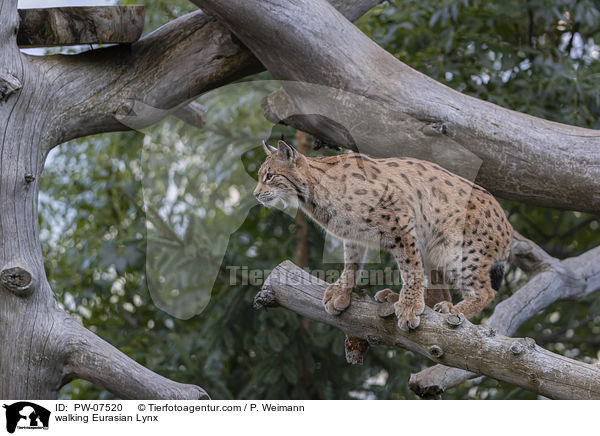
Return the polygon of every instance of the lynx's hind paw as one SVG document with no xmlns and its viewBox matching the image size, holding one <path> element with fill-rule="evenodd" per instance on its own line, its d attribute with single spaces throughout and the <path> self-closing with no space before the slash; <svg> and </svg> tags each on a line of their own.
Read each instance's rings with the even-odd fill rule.
<svg viewBox="0 0 600 436">
<path fill-rule="evenodd" d="M 454 314 L 458 313 L 458 310 L 456 310 L 452 303 L 448 301 L 442 301 L 434 305 L 433 309 L 437 312 L 445 314 L 450 313 Z"/>
<path fill-rule="evenodd" d="M 388 288 L 387 288 L 377 292 L 374 297 L 376 301 L 382 303 L 386 302 L 391 303 L 396 303 L 399 299 L 399 293 L 395 292 Z"/>
</svg>

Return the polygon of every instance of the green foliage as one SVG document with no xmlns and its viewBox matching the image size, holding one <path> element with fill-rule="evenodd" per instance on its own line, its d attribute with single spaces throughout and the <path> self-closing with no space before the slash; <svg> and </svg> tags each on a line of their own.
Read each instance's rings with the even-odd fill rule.
<svg viewBox="0 0 600 436">
<path fill-rule="evenodd" d="M 590 0 L 514 0 L 504 1 L 466 0 L 461 1 L 445 0 L 426 2 L 408 0 L 392 2 L 376 9 L 360 20 L 360 27 L 377 42 L 404 62 L 416 69 L 457 90 L 509 108 L 559 122 L 599 129 L 600 96 L 598 92 L 598 76 L 600 69 L 598 40 L 600 8 L 597 2 Z"/>
<path fill-rule="evenodd" d="M 42 183 L 41 232 L 48 274 L 59 301 L 83 324 L 145 366 L 175 380 L 201 385 L 216 399 L 249 398 L 272 399 L 415 398 L 406 386 L 409 374 L 431 364 L 413 353 L 380 347 L 370 350 L 362 367 L 347 366 L 343 354 L 344 334 L 327 326 L 310 322 L 286 310 L 252 311 L 252 300 L 259 287 L 240 283 L 225 266 L 232 265 L 268 270 L 296 253 L 296 221 L 286 213 L 232 202 L 231 186 L 235 186 L 241 199 L 248 198 L 248 185 L 264 156 L 258 140 L 272 127 L 262 117 L 259 102 L 269 86 L 257 82 L 251 87 L 235 86 L 209 93 L 198 100 L 207 108 L 205 129 L 197 130 L 172 117 L 145 131 L 107 134 L 64 143 L 50 155 Z M 494 1 L 404 0 L 378 6 L 358 22 L 364 32 L 405 63 L 458 90 L 513 109 L 565 123 L 598 128 L 600 117 L 598 83 L 598 7 L 595 2 L 558 0 Z M 543 346 L 568 356 L 588 360 L 597 358 L 600 311 L 596 297 L 580 303 L 558 303 L 523 326 L 518 334 L 532 336 Z M 560 258 L 581 254 L 600 242 L 598 217 L 504 202 L 514 228 Z M 478 384 L 468 383 L 450 391 L 447 398 L 534 398 L 531 394 L 491 379 Z M 152 2 L 147 11 L 147 30 L 194 9 L 187 0 Z M 309 223 L 309 268 L 323 268 L 324 235 Z M 74 381 L 60 393 L 65 398 L 106 398 L 111 396 L 86 382 Z M 497 300 L 507 298 L 524 280 L 513 270 Z M 156 305 L 175 313 L 199 313 L 187 320 L 171 316 Z M 293 137 L 293 130 L 277 128 L 272 136 Z M 232 228 L 238 228 L 227 241 L 217 236 Z M 210 269 L 216 278 L 214 286 L 205 279 Z"/>
</svg>

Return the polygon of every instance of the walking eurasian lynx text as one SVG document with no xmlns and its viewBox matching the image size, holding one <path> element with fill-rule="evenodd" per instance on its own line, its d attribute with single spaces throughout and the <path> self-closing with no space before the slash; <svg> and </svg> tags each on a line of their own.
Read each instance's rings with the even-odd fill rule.
<svg viewBox="0 0 600 436">
<path fill-rule="evenodd" d="M 429 283 L 432 271 L 441 271 L 461 289 L 463 298 L 456 306 L 447 300 L 436 304 L 434 309 L 440 312 L 462 312 L 467 318 L 477 314 L 492 300 L 501 283 L 513 231 L 500 205 L 488 191 L 432 163 L 412 158 L 375 159 L 361 154 L 343 154 L 336 156 L 313 158 L 305 157 L 283 141 L 279 141 L 277 150 L 262 141 L 268 156 L 258 172 L 259 181 L 253 195 L 264 205 L 270 207 L 278 201 L 297 206 L 324 229 L 344 241 L 345 267 L 339 279 L 327 288 L 324 298 L 325 309 L 332 314 L 339 314 L 350 305 L 351 295 L 366 248 L 384 249 L 392 254 L 400 271 L 403 284 L 400 294 L 385 289 L 374 296 L 379 301 L 393 302 L 400 329 L 417 329 L 425 306 L 424 291 Z"/>
</svg>

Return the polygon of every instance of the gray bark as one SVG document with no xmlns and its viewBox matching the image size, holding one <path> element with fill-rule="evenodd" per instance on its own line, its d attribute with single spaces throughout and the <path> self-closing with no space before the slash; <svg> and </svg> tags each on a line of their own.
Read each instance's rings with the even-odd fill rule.
<svg viewBox="0 0 600 436">
<path fill-rule="evenodd" d="M 261 70 L 262 66 L 223 26 L 201 12 L 186 15 L 167 24 L 131 45 L 111 47 L 74 56 L 33 57 L 21 53 L 16 40 L 19 22 L 16 0 L 0 0 L 0 172 L 0 348 L 0 399 L 54 399 L 63 385 L 76 378 L 86 379 L 122 398 L 152 399 L 174 399 L 209 398 L 201 387 L 173 382 L 146 369 L 80 325 L 57 304 L 45 273 L 39 237 L 37 206 L 40 180 L 48 150 L 69 139 L 95 133 L 129 129 L 118 121 L 129 114 L 138 102 L 172 113 L 199 127 L 202 122 L 198 105 L 185 106 L 200 93 Z M 347 10 L 356 14 L 366 3 L 357 2 Z"/>
<path fill-rule="evenodd" d="M 61 97 L 54 112 L 58 122 L 52 143 L 58 144 L 74 138 L 102 132 L 127 130 L 131 127 L 121 123 L 119 118 L 130 114 L 134 106 L 138 103 L 161 110 L 172 110 L 203 93 L 241 78 L 265 70 L 259 60 L 217 20 L 198 11 L 180 17 L 165 25 L 129 46 L 116 46 L 84 53 L 76 56 L 55 56 L 38 60 L 48 72 L 48 80 L 53 81 L 55 89 L 61 89 Z M 332 0 L 350 19 L 356 19 L 382 0 L 364 0 L 356 1 Z"/>
<path fill-rule="evenodd" d="M 122 399 L 211 399 L 206 391 L 198 386 L 178 383 L 161 376 L 153 372 L 129 358 L 111 345 L 75 322 L 71 318 L 65 321 L 66 332 L 66 348 L 70 351 L 63 370 L 63 384 L 75 378 L 84 379 L 104 388 Z"/>
<path fill-rule="evenodd" d="M 137 102 L 180 115 L 177 111 L 199 94 L 264 69 L 262 62 L 279 77 L 338 87 L 391 109 L 371 128 L 389 132 L 371 144 L 341 142 L 377 154 L 393 152 L 391 138 L 397 113 L 408 127 L 401 133 L 417 152 L 420 147 L 434 147 L 428 137 L 443 137 L 442 145 L 456 143 L 483 160 L 479 181 L 504 196 L 532 203 L 582 210 L 598 210 L 598 135 L 592 131 L 552 123 L 519 114 L 455 93 L 396 61 L 355 30 L 337 12 L 320 0 L 283 2 L 200 1 L 213 9 L 229 25 L 237 25 L 244 13 L 244 25 L 236 29 L 261 62 L 220 23 L 199 11 L 179 18 L 130 45 L 106 48 L 74 56 L 30 57 L 19 53 L 16 40 L 18 23 L 17 0 L 0 0 L 0 123 L 2 134 L 0 145 L 0 327 L 3 352 L 0 356 L 0 397 L 5 398 L 55 398 L 60 387 L 75 377 L 85 378 L 124 398 L 181 398 L 206 397 L 202 388 L 171 382 L 147 370 L 77 324 L 56 303 L 44 272 L 37 223 L 37 198 L 45 157 L 51 148 L 69 139 L 96 133 L 129 129 L 118 120 L 130 114 Z M 333 1 L 350 18 L 356 18 L 379 1 Z M 309 119 L 307 130 L 323 135 L 338 126 L 325 119 L 326 132 L 319 124 L 322 120 Z M 506 178 L 495 177 L 501 170 Z"/>
<path fill-rule="evenodd" d="M 54 108 L 61 105 L 61 95 L 50 67 L 59 63 L 56 57 L 45 60 L 24 55 L 19 51 L 16 40 L 16 32 L 19 20 L 16 0 L 0 0 L 0 102 L 0 216 L 0 367 L 0 399 L 56 399 L 60 387 L 74 378 L 82 378 L 93 382 L 122 398 L 159 398 L 164 399 L 209 398 L 204 390 L 196 386 L 176 383 L 148 370 L 81 326 L 58 306 L 45 274 L 39 236 L 37 206 L 40 180 L 47 152 L 56 142 L 63 118 L 55 118 Z M 78 84 L 85 90 L 84 81 Z"/>
<path fill-rule="evenodd" d="M 482 161 L 476 181 L 501 197 L 543 206 L 591 212 L 600 212 L 600 132 L 552 122 L 516 112 L 459 93 L 410 68 L 376 45 L 324 0 L 271 1 L 265 2 L 242 0 L 193 0 L 206 11 L 221 20 L 277 78 L 311 84 L 308 91 L 300 85 L 284 87 L 297 109 L 296 117 L 286 119 L 291 125 L 297 125 L 321 138 L 330 139 L 332 130 L 341 129 L 334 137 L 340 145 L 377 155 L 409 155 L 413 149 L 430 148 L 432 134 L 443 137 L 435 148 L 443 150 L 453 143 L 459 151 L 472 153 Z M 368 129 L 356 128 L 348 134 L 325 117 L 306 116 L 322 112 L 322 105 L 342 114 L 348 111 L 348 94 L 358 95 L 382 106 L 374 117 L 363 111 L 351 117 L 344 130 L 352 130 L 352 123 L 362 126 L 360 115 L 368 117 Z M 344 91 L 337 100 L 318 98 L 311 102 L 305 102 L 315 84 Z M 277 107 L 270 111 L 277 114 Z"/>
<path fill-rule="evenodd" d="M 0 105 L 0 205 L 0 345 L 0 399 L 33 398 L 56 399 L 59 388 L 76 376 L 95 382 L 119 396 L 126 398 L 206 398 L 206 393 L 201 388 L 172 382 L 144 368 L 78 324 L 57 305 L 45 274 L 39 237 L 37 208 L 40 177 L 42 173 L 46 152 L 50 147 L 51 132 L 57 128 L 52 110 L 56 90 L 48 86 L 46 71 L 33 59 L 20 53 L 16 41 L 18 18 L 16 0 L 1 0 L 0 15 L 3 25 L 0 29 L 0 83 L 10 84 L 3 87 Z"/>
<path fill-rule="evenodd" d="M 154 31 L 130 46 L 121 45 L 93 51 L 74 56 L 53 56 L 39 60 L 47 71 L 48 80 L 53 81 L 55 89 L 60 89 L 60 98 L 54 111 L 56 128 L 52 140 L 54 146 L 73 138 L 104 132 L 126 130 L 130 127 L 120 122 L 120 118 L 130 115 L 136 105 L 142 104 L 160 110 L 173 110 L 204 92 L 261 70 L 261 64 L 213 19 L 200 12 L 195 12 L 178 18 Z"/>
<path fill-rule="evenodd" d="M 367 340 L 372 345 L 383 345 L 405 348 L 443 364 L 469 370 L 511 383 L 538 394 L 555 399 L 600 399 L 600 367 L 576 361 L 550 352 L 536 345 L 532 338 L 511 338 L 501 335 L 488 326 L 473 325 L 461 315 L 443 315 L 426 308 L 418 328 L 410 332 L 404 332 L 398 328 L 393 306 L 388 303 L 378 303 L 366 295 L 353 294 L 351 306 L 339 316 L 330 315 L 324 309 L 322 299 L 328 284 L 307 273 L 287 260 L 275 268 L 255 298 L 255 308 L 282 306 L 310 319 L 334 326 L 353 336 Z"/>
<path fill-rule="evenodd" d="M 140 5 L 124 6 L 67 7 L 35 9 L 19 9 L 20 22 L 17 37 L 17 44 L 21 47 L 42 47 L 102 43 L 106 44 L 115 43 L 131 43 L 138 40 L 141 35 L 144 26 L 145 8 Z"/>
</svg>

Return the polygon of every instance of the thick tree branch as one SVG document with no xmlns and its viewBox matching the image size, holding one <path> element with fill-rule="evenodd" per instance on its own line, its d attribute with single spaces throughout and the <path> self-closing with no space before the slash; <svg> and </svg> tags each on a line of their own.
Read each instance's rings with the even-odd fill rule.
<svg viewBox="0 0 600 436">
<path fill-rule="evenodd" d="M 376 155 L 405 154 L 406 150 L 431 146 L 431 135 L 440 136 L 442 152 L 450 142 L 482 159 L 477 181 L 502 197 L 544 206 L 594 212 L 600 211 L 600 135 L 598 131 L 559 124 L 509 110 L 459 93 L 410 68 L 379 47 L 323 0 L 273 1 L 265 2 L 242 0 L 193 0 L 208 13 L 217 17 L 233 31 L 277 78 L 325 86 L 346 91 L 332 101 L 329 95 L 307 102 L 306 88 L 289 86 L 284 88 L 303 116 L 324 113 L 323 105 L 340 113 L 348 112 L 348 92 L 377 103 L 384 108 L 373 116 L 361 110 L 343 126 L 351 135 L 336 135 L 342 138 L 351 137 L 354 141 L 338 144 Z M 309 116 L 302 127 L 319 137 L 328 138 L 336 124 Z M 381 116 L 386 111 L 391 115 Z"/>
<path fill-rule="evenodd" d="M 130 126 L 122 124 L 119 119 L 125 116 L 132 116 L 133 107 L 138 104 L 162 110 L 174 109 L 206 91 L 262 70 L 260 63 L 215 20 L 198 11 L 181 17 L 161 27 L 133 44 L 125 46 L 121 45 L 88 52 L 74 56 L 51 56 L 40 60 L 48 70 L 48 79 L 54 83 L 58 108 L 54 121 L 57 131 L 53 144 L 59 144 L 69 139 L 96 133 L 121 130 L 128 130 Z"/>
<path fill-rule="evenodd" d="M 409 349 L 440 363 L 466 369 L 514 384 L 541 395 L 552 398 L 600 398 L 600 368 L 555 354 L 541 348 L 530 338 L 514 339 L 497 333 L 489 327 L 473 325 L 461 315 L 441 315 L 427 308 L 422 318 L 421 325 L 415 331 L 404 332 L 398 328 L 392 305 L 379 303 L 365 295 L 361 296 L 354 294 L 351 306 L 339 316 L 332 316 L 325 311 L 322 305 L 322 297 L 328 284 L 305 272 L 287 260 L 274 269 L 255 299 L 255 307 L 282 306 L 308 318 L 334 326 L 354 336 L 368 340 L 371 345 L 381 344 Z"/>
<path fill-rule="evenodd" d="M 174 382 L 151 371 L 136 362 L 94 334 L 77 323 L 71 318 L 67 318 L 64 326 L 69 338 L 66 343 L 67 361 L 64 372 L 63 384 L 76 378 L 85 379 L 105 389 L 123 399 L 210 399 L 207 393 L 198 386 Z"/>
<path fill-rule="evenodd" d="M 19 23 L 19 18 L 17 8 L 17 0 L 0 0 L 0 17 L 2 20 L 2 26 L 0 26 L 0 45 L 4 50 L 16 44 L 16 33 Z"/>
<path fill-rule="evenodd" d="M 56 131 L 54 145 L 73 138 L 103 132 L 126 130 L 131 127 L 120 123 L 119 118 L 130 114 L 135 102 L 162 110 L 172 109 L 207 91 L 265 69 L 244 45 L 239 42 L 221 23 L 199 11 L 175 19 L 131 45 L 95 50 L 75 56 L 55 56 L 36 60 L 47 72 L 47 79 L 58 93 L 56 99 L 56 116 L 53 121 Z M 356 19 L 382 0 L 366 0 L 356 1 L 332 0 L 350 19 Z"/>
<path fill-rule="evenodd" d="M 559 300 L 579 300 L 600 289 L 600 246 L 579 256 L 560 261 L 550 256 L 534 243 L 517 234 L 513 243 L 511 254 L 512 262 L 527 272 L 535 276 L 510 297 L 497 305 L 493 314 L 486 324 L 503 335 L 512 336 L 525 321 Z M 478 375 L 472 372 L 440 365 L 435 365 L 411 376 L 410 383 L 411 389 L 421 396 L 438 396 L 448 389 Z"/>
<path fill-rule="evenodd" d="M 17 38 L 17 42 L 20 47 L 42 47 L 100 43 L 131 43 L 138 40 L 143 30 L 145 11 L 145 7 L 141 5 L 120 5 L 116 6 L 68 7 L 33 9 L 19 9 L 20 23 Z"/>
</svg>

